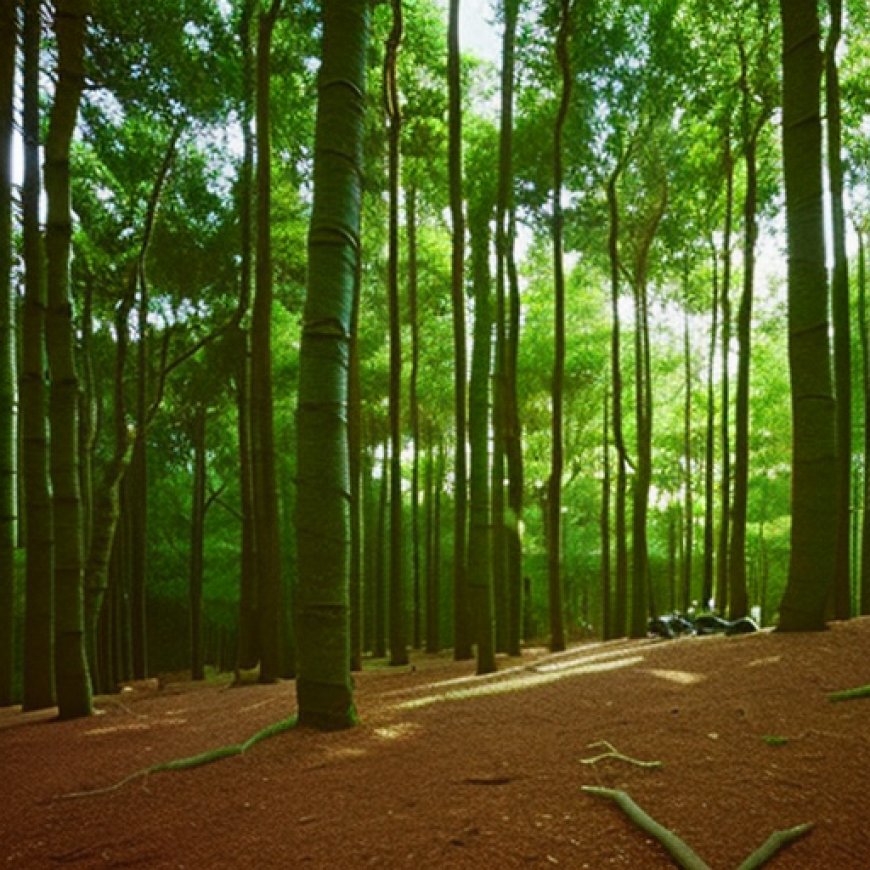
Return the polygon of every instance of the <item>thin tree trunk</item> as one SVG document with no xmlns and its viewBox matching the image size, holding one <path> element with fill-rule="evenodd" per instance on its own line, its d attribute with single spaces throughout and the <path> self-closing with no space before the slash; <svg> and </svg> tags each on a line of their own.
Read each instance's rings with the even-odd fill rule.
<svg viewBox="0 0 870 870">
<path fill-rule="evenodd" d="M 783 35 L 783 150 L 788 238 L 789 358 L 792 388 L 792 506 L 791 549 L 787 587 L 780 606 L 780 631 L 818 630 L 825 627 L 825 608 L 836 562 L 836 407 L 831 376 L 827 288 L 824 245 L 820 103 L 821 54 L 818 12 L 815 0 L 781 0 Z"/>
<path fill-rule="evenodd" d="M 268 11 L 260 10 L 257 49 L 256 127 L 257 244 L 255 274 L 255 289 L 251 330 L 253 355 L 251 377 L 253 464 L 258 599 L 258 629 L 260 660 L 259 682 L 272 682 L 282 675 L 283 616 L 284 598 L 282 587 L 281 550 L 274 437 L 271 332 L 272 309 L 271 214 L 270 61 L 273 28 L 280 10 L 281 0 L 272 0 Z"/>
<path fill-rule="evenodd" d="M 710 343 L 707 371 L 705 474 L 704 551 L 703 580 L 701 598 L 704 605 L 713 598 L 714 582 L 714 512 L 715 494 L 714 490 L 715 470 L 715 397 L 714 362 L 716 353 L 719 304 L 719 287 L 718 254 L 714 243 L 711 243 L 712 253 L 713 291 L 712 295 Z"/>
<path fill-rule="evenodd" d="M 607 640 L 615 636 L 613 622 L 611 542 L 611 472 L 609 430 L 609 397 L 608 388 L 605 384 L 604 390 L 602 428 L 602 494 L 600 520 L 601 537 L 602 609 L 602 639 Z"/>
<path fill-rule="evenodd" d="M 412 447 L 411 504 L 412 585 L 413 593 L 413 647 L 420 650 L 422 644 L 422 576 L 420 538 L 420 509 L 419 505 L 420 477 L 420 412 L 418 394 L 420 344 L 419 337 L 417 238 L 416 226 L 417 218 L 417 190 L 411 185 L 406 191 L 408 303 L 411 339 L 411 367 L 409 385 L 409 413 Z"/>
<path fill-rule="evenodd" d="M 870 615 L 870 339 L 868 335 L 866 263 L 866 233 L 860 226 L 857 230 L 858 240 L 858 275 L 860 340 L 862 363 L 862 384 L 864 404 L 864 451 L 863 512 L 861 536 L 860 615 Z"/>
<path fill-rule="evenodd" d="M 254 97 L 254 82 L 251 28 L 254 11 L 254 0 L 243 0 L 238 33 L 242 54 L 242 83 L 243 91 L 241 105 L 243 148 L 239 179 L 240 279 L 240 289 L 235 340 L 238 347 L 236 397 L 238 424 L 240 506 L 241 520 L 241 540 L 238 629 L 236 667 L 243 669 L 253 668 L 259 660 L 259 648 L 257 634 L 257 566 L 252 456 L 251 344 L 249 330 L 241 324 L 251 304 L 252 280 L 252 195 L 254 156 L 253 105 Z"/>
<path fill-rule="evenodd" d="M 730 299 L 731 273 L 731 243 L 733 219 L 734 187 L 734 162 L 731 149 L 730 128 L 725 129 L 726 196 L 722 254 L 723 264 L 721 299 L 722 310 L 721 381 L 721 400 L 722 404 L 720 427 L 722 446 L 720 493 L 720 520 L 716 577 L 715 606 L 720 613 L 726 612 L 728 605 L 728 544 L 730 537 L 731 483 L 730 423 L 730 375 L 731 312 Z M 704 601 L 701 606 L 708 607 L 710 601 Z"/>
<path fill-rule="evenodd" d="M 843 190 L 842 125 L 839 75 L 836 54 L 842 31 L 842 0 L 829 0 L 830 22 L 825 50 L 825 92 L 827 143 L 827 160 L 834 262 L 831 280 L 835 394 L 837 401 L 837 548 L 832 600 L 834 618 L 847 620 L 852 613 L 850 573 L 850 499 L 852 452 L 852 376 L 848 260 L 845 239 L 846 234 Z"/>
<path fill-rule="evenodd" d="M 13 129 L 13 96 L 17 37 L 16 4 L 9 2 L 0 11 L 0 349 L 0 474 L 0 707 L 13 704 L 13 682 L 15 651 L 14 623 L 15 601 L 15 571 L 14 554 L 17 536 L 18 450 L 16 376 L 16 321 L 11 274 L 12 237 L 11 230 L 11 149 Z"/>
<path fill-rule="evenodd" d="M 452 238 L 451 289 L 454 351 L 454 405 L 455 427 L 454 476 L 454 659 L 464 660 L 472 657 L 467 581 L 467 404 L 466 371 L 467 367 L 464 276 L 465 220 L 463 210 L 461 72 L 459 37 L 459 0 L 450 0 L 448 24 L 448 61 L 449 177 Z"/>
<path fill-rule="evenodd" d="M 358 327 L 360 309 L 362 257 L 358 257 L 351 317 L 351 338 L 348 395 L 348 440 L 350 487 L 350 563 L 349 574 L 350 594 L 350 670 L 362 671 L 363 635 L 363 568 L 364 546 L 363 536 L 364 518 L 364 485 L 363 476 L 362 411 L 362 394 Z"/>
<path fill-rule="evenodd" d="M 684 304 L 684 354 L 685 392 L 684 415 L 684 546 L 685 557 L 682 564 L 682 581 L 679 598 L 679 605 L 684 612 L 688 612 L 691 600 L 691 592 L 693 575 L 694 521 L 693 479 L 692 466 L 693 461 L 692 440 L 692 383 L 693 377 L 690 332 L 689 301 L 689 280 L 687 268 L 684 278 L 685 283 Z"/>
<path fill-rule="evenodd" d="M 396 666 L 408 664 L 408 655 L 406 642 L 402 507 L 401 426 L 402 354 L 401 345 L 401 316 L 399 300 L 399 189 L 401 122 L 396 64 L 403 31 L 402 7 L 401 0 L 392 0 L 392 27 L 387 41 L 384 66 L 384 99 L 388 130 L 389 169 L 388 290 L 390 375 L 389 382 L 390 454 L 391 458 L 390 481 L 390 559 L 389 563 L 390 641 L 390 664 Z"/>
<path fill-rule="evenodd" d="M 55 706 L 53 652 L 54 613 L 53 590 L 54 537 L 48 461 L 45 332 L 46 298 L 43 240 L 39 225 L 39 202 L 41 187 L 41 174 L 39 162 L 39 53 L 41 32 L 40 0 L 26 0 L 24 14 L 23 122 L 24 172 L 21 195 L 25 288 L 22 334 L 22 365 L 20 389 L 22 444 L 22 464 L 26 518 L 25 616 L 23 655 L 22 704 L 25 711 Z"/>
<path fill-rule="evenodd" d="M 553 221 L 552 225 L 554 276 L 554 356 L 551 399 L 551 463 L 548 490 L 548 520 L 547 527 L 550 648 L 553 652 L 565 650 L 565 639 L 563 605 L 561 492 L 564 460 L 563 411 L 563 400 L 565 365 L 565 285 L 563 251 L 563 231 L 564 219 L 562 205 L 563 167 L 562 140 L 571 98 L 571 72 L 569 56 L 569 43 L 571 4 L 569 0 L 560 0 L 560 22 L 556 45 L 556 51 L 561 77 L 561 94 L 554 130 L 553 173 Z"/>
<path fill-rule="evenodd" d="M 628 584 L 628 565 L 626 505 L 627 471 L 628 460 L 623 431 L 622 395 L 623 389 L 621 358 L 621 328 L 619 310 L 619 279 L 620 269 L 618 180 L 629 154 L 622 154 L 608 180 L 607 193 L 609 220 L 608 247 L 610 270 L 611 338 L 612 423 L 614 444 L 617 454 L 615 510 L 616 569 L 614 613 L 610 630 L 613 637 L 623 636 L 627 630 Z"/>
<path fill-rule="evenodd" d="M 92 714 L 91 688 L 85 655 L 84 638 L 82 510 L 79 483 L 78 418 L 78 375 L 76 371 L 69 273 L 72 224 L 71 217 L 69 155 L 83 83 L 83 59 L 86 19 L 90 6 L 88 0 L 56 0 L 54 26 L 58 44 L 57 83 L 45 147 L 45 188 L 47 199 L 46 249 L 47 259 L 47 297 L 46 340 L 51 381 L 50 412 L 51 438 L 51 474 L 54 512 L 56 629 L 55 634 L 55 667 L 59 716 L 65 719 Z"/>
<path fill-rule="evenodd" d="M 478 203 L 471 213 L 469 224 L 471 241 L 474 296 L 474 317 L 471 377 L 469 393 L 470 489 L 470 522 L 468 568 L 469 595 L 477 652 L 477 675 L 496 671 L 493 616 L 490 505 L 489 433 L 490 429 L 489 405 L 490 357 L 491 333 L 489 251 L 491 208 Z"/>
<path fill-rule="evenodd" d="M 206 488 L 206 407 L 198 403 L 194 411 L 192 435 L 193 457 L 193 481 L 191 519 L 191 539 L 189 583 L 190 631 L 190 663 L 192 680 L 204 680 L 204 649 L 202 633 L 202 602 L 204 571 L 204 535 Z"/>
<path fill-rule="evenodd" d="M 382 444 L 383 454 L 378 501 L 378 509 L 376 539 L 376 561 L 374 591 L 374 631 L 373 654 L 379 659 L 387 656 L 387 581 L 388 563 L 387 540 L 388 529 L 387 516 L 390 466 L 388 442 Z"/>
</svg>

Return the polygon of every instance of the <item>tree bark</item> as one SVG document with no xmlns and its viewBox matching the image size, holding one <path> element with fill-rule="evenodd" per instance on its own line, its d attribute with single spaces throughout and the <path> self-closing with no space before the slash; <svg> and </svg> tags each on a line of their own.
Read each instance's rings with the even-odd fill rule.
<svg viewBox="0 0 870 870">
<path fill-rule="evenodd" d="M 409 379 L 409 417 L 412 446 L 411 501 L 412 588 L 413 594 L 413 648 L 420 649 L 422 645 L 422 574 L 420 536 L 421 532 L 420 523 L 420 411 L 418 394 L 420 350 L 419 331 L 417 239 L 416 225 L 417 221 L 417 190 L 410 185 L 406 191 L 407 252 L 408 300 L 411 346 L 411 367 Z"/>
<path fill-rule="evenodd" d="M 204 680 L 204 650 L 202 628 L 202 605 L 204 570 L 204 541 L 206 486 L 206 408 L 202 403 L 195 406 L 192 429 L 193 463 L 193 479 L 191 521 L 191 539 L 189 579 L 190 635 L 190 656 L 191 680 Z"/>
<path fill-rule="evenodd" d="M 22 365 L 20 387 L 20 422 L 22 433 L 22 465 L 26 519 L 25 617 L 23 655 L 22 704 L 25 711 L 55 706 L 53 651 L 54 614 L 53 593 L 54 549 L 52 504 L 49 480 L 49 452 L 47 434 L 47 410 L 45 333 L 46 295 L 43 239 L 39 225 L 39 203 L 41 187 L 41 172 L 39 162 L 39 56 L 41 32 L 40 0 L 26 0 L 24 14 L 22 95 L 23 119 L 24 172 L 21 195 L 25 288 L 22 331 Z"/>
<path fill-rule="evenodd" d="M 11 148 L 13 129 L 13 97 L 17 35 L 16 4 L 8 2 L 0 12 L 0 349 L 0 474 L 0 707 L 13 704 L 15 581 L 14 553 L 16 544 L 18 523 L 17 506 L 18 472 L 17 464 L 18 422 L 16 379 L 16 323 L 11 275 L 12 238 L 11 227 Z"/>
<path fill-rule="evenodd" d="M 859 583 L 860 595 L 860 615 L 870 615 L 870 338 L 868 334 L 866 262 L 866 247 L 867 237 L 864 228 L 860 226 L 857 230 L 858 240 L 858 274 L 860 342 L 862 365 L 862 385 L 864 400 L 864 450 L 863 510 L 861 534 L 861 567 Z"/>
<path fill-rule="evenodd" d="M 689 279 L 687 266 L 684 278 L 684 363 L 685 385 L 684 420 L 684 559 L 682 565 L 682 580 L 679 597 L 679 606 L 685 614 L 690 607 L 693 575 L 694 531 L 694 521 L 692 427 L 692 383 L 693 377 L 690 334 L 689 299 Z"/>
<path fill-rule="evenodd" d="M 702 584 L 701 601 L 704 605 L 714 597 L 714 543 L 715 531 L 714 527 L 715 495 L 714 487 L 715 473 L 715 383 L 714 373 L 717 342 L 719 303 L 719 287 L 718 254 L 715 243 L 711 241 L 712 286 L 711 323 L 709 354 L 707 364 L 705 475 L 704 491 L 705 497 L 704 522 L 703 580 Z"/>
<path fill-rule="evenodd" d="M 453 570 L 454 592 L 454 659 L 464 660 L 472 657 L 467 581 L 467 411 L 467 367 L 464 277 L 465 220 L 463 210 L 462 118 L 461 97 L 461 64 L 459 40 L 459 0 L 450 0 L 448 24 L 448 119 L 450 208 L 452 232 L 451 289 L 454 353 L 454 406 L 455 428 L 454 473 L 454 551 Z"/>
<path fill-rule="evenodd" d="M 399 190 L 401 118 L 396 63 L 403 32 L 402 5 L 400 0 L 392 0 L 392 26 L 386 45 L 384 68 L 384 100 L 388 131 L 389 170 L 388 287 L 390 377 L 389 383 L 390 457 L 390 559 L 389 563 L 390 651 L 390 664 L 396 666 L 408 664 L 408 656 L 406 638 L 404 561 L 403 556 L 401 398 L 402 379 L 401 316 L 399 300 Z"/>
<path fill-rule="evenodd" d="M 298 671 L 297 696 L 300 724 L 326 729 L 346 728 L 356 721 L 350 674 L 349 601 L 349 483 L 346 411 L 351 320 L 360 246 L 362 138 L 369 11 L 367 0 L 324 0 L 322 58 L 319 79 L 314 161 L 314 195 L 308 245 L 308 288 L 303 319 L 297 423 L 297 491 L 296 528 L 299 578 L 297 604 Z"/>
<path fill-rule="evenodd" d="M 556 52 L 561 78 L 560 100 L 554 128 L 553 159 L 553 216 L 552 225 L 554 280 L 554 355 L 551 398 L 551 463 L 548 487 L 548 533 L 547 537 L 550 649 L 555 652 L 565 649 L 565 639 L 563 605 L 561 488 L 564 461 L 563 402 L 565 363 L 565 285 L 563 251 L 564 214 L 562 206 L 563 168 L 563 134 L 570 104 L 572 83 L 569 50 L 571 0 L 560 0 L 560 21 L 556 44 Z"/>
<path fill-rule="evenodd" d="M 54 26 L 58 45 L 57 84 L 50 116 L 45 152 L 47 296 L 46 340 L 51 381 L 50 410 L 51 444 L 50 452 L 54 515 L 56 628 L 55 635 L 55 665 L 59 717 L 68 719 L 92 714 L 91 688 L 85 655 L 84 636 L 82 511 L 79 483 L 78 424 L 78 375 L 76 371 L 69 273 L 72 224 L 70 201 L 70 147 L 83 85 L 83 59 L 86 19 L 91 7 L 88 0 L 56 0 Z"/>
<path fill-rule="evenodd" d="M 783 149 L 788 239 L 788 305 L 789 357 L 792 391 L 792 430 L 793 434 L 791 551 L 787 587 L 780 606 L 780 631 L 823 630 L 827 597 L 834 574 L 836 551 L 836 406 L 832 385 L 822 200 L 820 94 L 821 60 L 818 12 L 815 0 L 780 0 L 783 32 Z"/>
<path fill-rule="evenodd" d="M 829 0 L 830 22 L 825 50 L 825 91 L 827 142 L 827 160 L 834 262 L 831 283 L 835 392 L 837 403 L 837 538 L 836 562 L 832 593 L 833 614 L 836 619 L 848 619 L 851 615 L 850 529 L 851 522 L 850 507 L 852 452 L 852 375 L 848 259 L 845 239 L 846 233 L 843 189 L 842 126 L 839 74 L 836 53 L 842 30 L 842 0 Z"/>
</svg>

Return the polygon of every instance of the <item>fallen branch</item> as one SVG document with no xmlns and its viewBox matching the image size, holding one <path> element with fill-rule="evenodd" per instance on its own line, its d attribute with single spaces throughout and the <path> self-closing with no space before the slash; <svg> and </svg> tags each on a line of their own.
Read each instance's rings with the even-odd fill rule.
<svg viewBox="0 0 870 870">
<path fill-rule="evenodd" d="M 230 757 L 243 754 L 259 742 L 288 730 L 296 725 L 296 716 L 272 724 L 256 733 L 242 743 L 216 748 L 191 756 L 158 763 L 136 771 L 114 784 L 100 788 L 62 794 L 57 796 L 60 799 L 69 799 L 93 796 L 112 792 L 137 779 L 146 777 L 151 774 L 166 771 L 190 769 Z"/>
<path fill-rule="evenodd" d="M 710 870 L 709 866 L 680 838 L 651 817 L 622 790 L 591 786 L 581 786 L 584 792 L 609 799 L 615 802 L 635 824 L 661 844 L 683 870 Z M 792 828 L 775 832 L 739 866 L 738 870 L 757 870 L 770 860 L 778 851 L 807 834 L 814 827 L 810 822 Z"/>
<path fill-rule="evenodd" d="M 658 840 L 683 870 L 710 870 L 709 866 L 680 838 L 651 817 L 623 790 L 592 786 L 581 786 L 584 792 L 609 799 L 615 802 L 638 827 Z"/>
<path fill-rule="evenodd" d="M 662 762 L 657 760 L 651 761 L 643 761 L 626 755 L 618 751 L 612 744 L 607 741 L 602 740 L 589 744 L 588 748 L 592 749 L 601 747 L 605 747 L 608 751 L 599 755 L 588 758 L 584 758 L 579 761 L 583 764 L 594 764 L 602 760 L 610 758 L 621 761 L 640 767 L 649 769 L 662 767 Z"/>
<path fill-rule="evenodd" d="M 870 697 L 870 685 L 858 687 L 836 692 L 828 694 L 828 698 L 832 702 L 847 701 L 866 697 Z"/>
</svg>

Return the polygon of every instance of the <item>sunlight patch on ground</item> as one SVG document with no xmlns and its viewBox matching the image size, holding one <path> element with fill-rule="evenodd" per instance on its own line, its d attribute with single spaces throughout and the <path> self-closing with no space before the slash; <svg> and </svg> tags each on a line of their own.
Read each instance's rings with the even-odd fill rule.
<svg viewBox="0 0 870 870">
<path fill-rule="evenodd" d="M 362 757 L 367 754 L 367 750 L 357 747 L 343 747 L 332 749 L 327 753 L 331 758 L 338 759 L 346 758 L 347 759 L 354 759 Z"/>
<path fill-rule="evenodd" d="M 706 678 L 704 675 L 685 671 L 662 669 L 646 669 L 647 673 L 664 680 L 682 685 L 689 685 L 701 682 Z"/>
<path fill-rule="evenodd" d="M 139 722 L 96 728 L 83 732 L 83 736 L 97 736 L 111 733 L 137 731 L 146 731 L 151 729 L 156 726 L 182 725 L 187 724 L 187 719 L 164 719 L 151 722 Z"/>
<path fill-rule="evenodd" d="M 756 659 L 748 663 L 746 667 L 755 667 L 779 663 L 782 659 L 782 655 L 776 655 L 772 656 Z"/>
<path fill-rule="evenodd" d="M 387 726 L 375 728 L 373 732 L 377 737 L 386 740 L 399 740 L 413 735 L 421 730 L 421 726 L 415 723 L 401 722 Z"/>
<path fill-rule="evenodd" d="M 620 669 L 638 664 L 644 661 L 644 656 L 637 655 L 610 661 L 594 661 L 580 660 L 572 666 L 567 665 L 558 671 L 541 672 L 540 668 L 531 669 L 524 668 L 525 674 L 515 677 L 481 684 L 464 689 L 455 689 L 410 700 L 396 705 L 397 710 L 415 709 L 447 701 L 457 701 L 471 698 L 495 695 L 518 691 L 552 683 L 568 677 Z"/>
</svg>

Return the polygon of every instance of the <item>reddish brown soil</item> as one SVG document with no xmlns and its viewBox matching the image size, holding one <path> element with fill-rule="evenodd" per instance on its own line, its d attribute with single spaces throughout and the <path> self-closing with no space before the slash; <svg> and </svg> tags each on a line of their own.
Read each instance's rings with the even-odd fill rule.
<svg viewBox="0 0 870 870">
<path fill-rule="evenodd" d="M 99 699 L 100 716 L 66 723 L 0 710 L 0 863 L 9 868 L 99 867 L 248 868 L 469 867 L 672 867 L 667 854 L 608 801 L 580 792 L 584 783 L 622 788 L 715 868 L 734 868 L 773 831 L 813 821 L 813 832 L 778 855 L 770 866 L 780 868 L 870 868 L 870 814 L 867 810 L 870 767 L 870 698 L 831 704 L 826 693 L 870 682 L 870 619 L 861 619 L 816 635 L 778 635 L 586 644 L 554 657 L 529 650 L 521 660 L 502 660 L 500 675 L 474 678 L 473 663 L 453 663 L 448 657 L 415 657 L 415 670 L 372 667 L 356 679 L 361 726 L 338 734 L 295 730 L 265 740 L 246 753 L 207 766 L 139 778 L 110 793 L 64 800 L 64 793 L 106 787 L 142 767 L 240 741 L 294 711 L 293 683 L 235 688 L 183 684 Z M 659 769 L 645 769 L 611 759 L 582 764 L 601 751 L 588 746 L 603 739 L 636 759 L 662 761 Z M 779 746 L 764 738 L 786 738 Z"/>
</svg>

